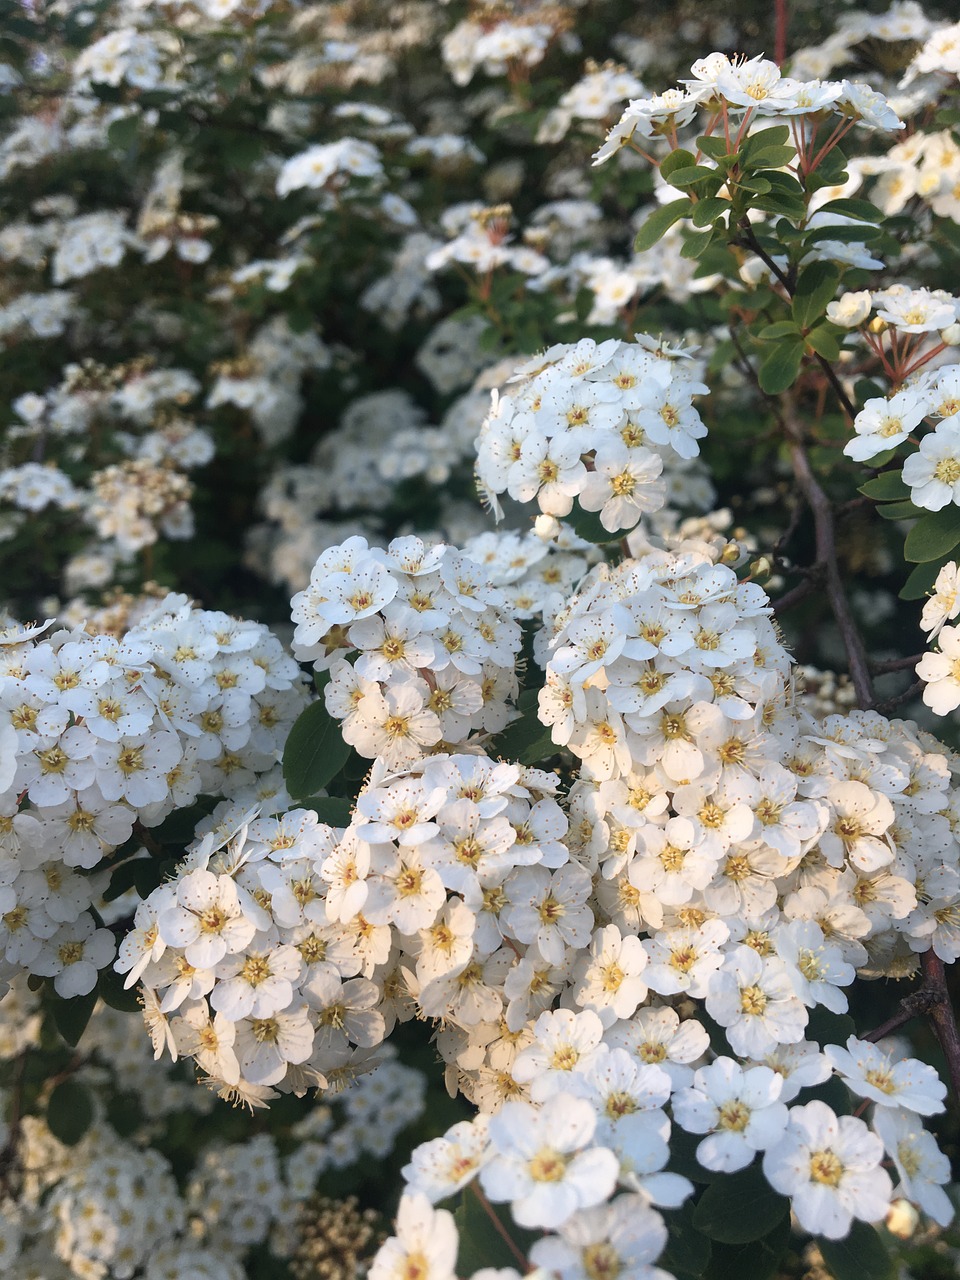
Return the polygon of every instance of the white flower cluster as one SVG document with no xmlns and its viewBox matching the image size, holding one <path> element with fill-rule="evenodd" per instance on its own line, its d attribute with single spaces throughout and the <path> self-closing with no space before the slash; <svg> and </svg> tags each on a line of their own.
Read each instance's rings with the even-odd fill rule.
<svg viewBox="0 0 960 1280">
<path fill-rule="evenodd" d="M 858 461 L 866 461 L 908 442 L 912 443 L 927 419 L 935 419 L 934 429 L 922 435 L 917 448 L 908 455 L 903 465 L 902 476 L 915 506 L 933 511 L 960 504 L 960 365 L 950 364 L 938 368 L 921 370 L 910 382 L 887 397 L 879 397 L 866 401 L 854 420 L 855 435 L 844 445 L 844 454 Z M 940 305 L 954 317 L 958 300 L 945 294 Z"/>
<path fill-rule="evenodd" d="M 353 178 L 380 179 L 384 174 L 378 147 L 369 142 L 352 138 L 345 138 L 332 143 L 316 144 L 285 162 L 277 179 L 276 194 L 283 196 L 303 188 L 340 190 Z"/>
<path fill-rule="evenodd" d="M 89 274 L 104 267 L 115 267 L 120 264 L 128 247 L 137 243 L 136 238 L 127 230 L 124 215 L 105 211 L 75 217 L 61 225 L 52 259 L 52 280 L 58 285 Z"/>
<path fill-rule="evenodd" d="M 384 552 L 358 535 L 324 552 L 314 566 L 309 587 L 293 597 L 294 654 L 331 675 L 323 691 L 327 709 L 339 722 L 344 739 L 362 755 L 394 768 L 408 764 L 442 744 L 461 744 L 477 732 L 496 733 L 506 725 L 518 686 L 514 670 L 521 643 L 520 625 L 509 615 L 506 598 L 490 583 L 482 565 L 444 543 L 429 547 L 413 536 L 393 540 Z M 344 655 L 360 651 L 352 664 Z"/>
<path fill-rule="evenodd" d="M 687 362 L 639 338 L 633 345 L 613 339 L 598 344 L 587 338 L 572 346 L 559 344 L 520 368 L 512 380 L 518 388 L 496 400 L 477 441 L 477 481 L 482 492 L 500 514 L 496 496 L 505 492 L 520 502 L 536 501 L 542 514 L 552 517 L 568 516 L 576 501 L 584 512 L 598 512 L 602 527 L 610 533 L 632 529 L 643 516 L 659 510 L 666 501 L 666 485 L 661 478 L 667 458 L 692 459 L 707 430 L 691 400 L 708 389 L 690 376 Z"/>
<path fill-rule="evenodd" d="M 283 314 L 266 323 L 254 334 L 242 358 L 220 371 L 206 397 L 207 408 L 230 404 L 248 412 L 265 443 L 271 445 L 286 439 L 294 430 L 304 404 L 298 388 L 306 371 L 327 368 L 332 354 L 314 330 L 294 333 Z"/>
<path fill-rule="evenodd" d="M 791 701 L 789 661 L 778 640 L 763 592 L 700 553 L 630 561 L 615 571 L 598 573 L 556 623 L 540 714 L 555 738 L 582 759 L 581 779 L 570 794 L 570 810 L 581 861 L 599 870 L 598 894 L 612 920 L 622 929 L 663 928 L 651 989 L 665 997 L 691 988 L 677 957 L 692 936 L 698 936 L 689 963 L 738 968 L 745 944 L 758 954 L 745 960 L 748 969 L 786 964 L 802 1004 L 846 1008 L 837 989 L 852 981 L 855 968 L 910 969 L 910 954 L 931 948 L 948 962 L 960 955 L 960 851 L 951 764 L 940 748 L 907 723 L 860 711 L 816 722 Z M 756 1053 L 766 1033 L 735 1003 L 714 1009 L 708 994 L 708 1007 L 738 1052 Z M 821 956 L 801 982 L 797 948 Z M 798 1040 L 808 1018 L 796 1004 Z"/>
<path fill-rule="evenodd" d="M 581 931 L 589 936 L 590 911 L 582 907 L 590 888 L 590 875 L 570 862 L 562 839 L 568 822 L 554 798 L 556 778 L 476 756 L 434 756 L 398 775 L 377 764 L 347 829 L 330 828 L 305 809 L 244 825 L 221 853 L 212 834 L 197 844 L 174 881 L 160 887 L 138 908 L 134 930 L 124 941 L 115 967 L 143 983 L 158 1050 L 191 1055 L 217 1086 L 258 1102 L 272 1096 L 271 1085 L 298 1092 L 348 1079 L 362 1071 L 392 1025 L 417 1013 L 463 1026 L 494 1023 L 510 1000 L 503 981 L 540 928 L 528 897 L 573 894 L 580 899 Z M 567 921 L 557 939 L 570 937 Z"/>
<path fill-rule="evenodd" d="M 549 111 L 538 129 L 537 142 L 558 142 L 566 135 L 574 122 L 579 120 L 604 121 L 624 100 L 638 98 L 646 92 L 640 79 L 624 68 L 611 63 L 601 66 L 589 63 L 584 75 L 561 96 L 556 107 Z"/>
<path fill-rule="evenodd" d="M 846 80 L 831 82 L 817 80 L 803 81 L 784 76 L 776 63 L 760 56 L 748 59 L 732 59 L 717 51 L 693 63 L 690 79 L 683 81 L 683 88 L 631 101 L 593 160 L 600 165 L 634 139 L 650 140 L 670 134 L 692 122 L 700 109 L 716 117 L 725 113 L 746 114 L 753 118 L 794 119 L 835 114 L 874 130 L 897 130 L 905 127 L 883 95 L 864 83 Z"/>
<path fill-rule="evenodd" d="M 461 264 L 481 273 L 488 273 L 499 267 L 506 267 L 533 278 L 547 271 L 549 260 L 530 246 L 512 244 L 509 232 L 511 210 L 509 205 L 486 207 L 474 204 L 466 204 L 447 210 L 442 219 L 443 227 L 453 237 L 446 244 L 429 252 L 424 260 L 427 270 L 437 271 L 452 263 Z"/>
<path fill-rule="evenodd" d="M 443 58 L 455 84 L 462 86 L 469 83 L 479 68 L 491 76 L 505 75 L 512 68 L 536 66 L 542 60 L 550 43 L 562 27 L 564 14 L 562 6 L 544 4 L 528 9 L 519 19 L 507 11 L 501 15 L 494 14 L 488 19 L 464 19 L 444 36 L 441 45 Z"/>
<path fill-rule="evenodd" d="M 50 1195 L 49 1210 L 56 1222 L 54 1251 L 77 1274 L 129 1277 L 145 1266 L 147 1276 L 163 1275 L 149 1266 L 150 1257 L 184 1231 L 184 1208 L 169 1164 L 155 1149 L 140 1150 L 118 1142 L 116 1135 L 106 1127 L 88 1134 L 84 1152 Z"/>
<path fill-rule="evenodd" d="M 720 1054 L 694 1070 L 685 1062 L 704 1062 L 707 1035 L 696 1021 L 661 1020 L 605 1039 L 593 1013 L 561 1010 L 537 1020 L 534 1043 L 515 1058 L 516 1077 L 532 1081 L 529 1100 L 506 1101 L 498 1114 L 457 1124 L 442 1137 L 418 1147 L 404 1173 L 408 1183 L 398 1212 L 397 1235 L 384 1242 L 370 1274 L 392 1278 L 417 1250 L 430 1253 L 430 1280 L 452 1278 L 458 1237 L 450 1213 L 431 1207 L 477 1180 L 488 1200 L 508 1203 L 515 1224 L 542 1233 L 529 1250 L 529 1262 L 561 1274 L 588 1274 L 602 1261 L 603 1273 L 649 1275 L 667 1243 L 667 1227 L 656 1207 L 677 1208 L 693 1191 L 692 1183 L 678 1174 L 663 1171 L 673 1124 L 699 1137 L 697 1160 L 713 1174 L 743 1170 L 762 1152 L 762 1171 L 773 1189 L 788 1198 L 800 1227 L 833 1240 L 847 1235 L 854 1220 L 879 1223 L 889 1211 L 894 1186 L 882 1162 L 890 1156 L 900 1178 L 899 1194 L 912 1198 L 940 1225 L 950 1223 L 954 1210 L 941 1184 L 949 1178 L 949 1163 L 918 1118 L 942 1110 L 945 1088 L 931 1068 L 850 1036 L 846 1048 L 808 1046 L 773 1063 L 741 1063 Z M 834 1072 L 874 1112 L 872 1129 L 859 1117 L 837 1113 L 821 1100 L 786 1105 Z"/>
<path fill-rule="evenodd" d="M 61 335 L 79 311 L 74 294 L 67 290 L 51 289 L 44 292 L 21 292 L 11 301 L 0 307 L 0 342 L 10 337 L 26 337 L 49 338 Z"/>
<path fill-rule="evenodd" d="M 125 83 L 140 89 L 153 89 L 162 81 L 164 72 L 161 62 L 161 47 L 167 52 L 178 49 L 177 42 L 169 35 L 140 31 L 133 27 L 123 27 L 104 36 L 84 49 L 73 64 L 72 71 L 77 86 L 81 88 L 92 83 L 106 84 L 115 87 Z"/>
<path fill-rule="evenodd" d="M 136 822 L 153 827 L 175 809 L 191 805 L 200 792 L 250 798 L 260 775 L 275 770 L 288 729 L 305 704 L 299 669 L 266 627 L 213 612 L 191 609 L 183 597 L 168 596 L 121 639 L 75 630 L 40 637 L 43 628 L 9 628 L 0 647 L 0 731 L 4 747 L 0 783 L 0 944 L 5 974 L 22 969 L 52 978 L 59 995 L 84 995 L 95 987 L 98 973 L 115 955 L 112 933 L 96 926 L 90 908 L 104 887 L 103 875 L 85 876 L 131 836 Z"/>
<path fill-rule="evenodd" d="M 216 1107 L 215 1094 L 195 1087 L 177 1065 L 157 1066 L 139 1019 L 99 1003 L 83 1036 L 83 1059 L 71 1074 L 71 1082 L 92 1099 L 97 1120 L 78 1145 L 67 1147 L 57 1140 L 39 1115 L 21 1121 L 19 1153 L 23 1175 L 20 1197 L 0 1207 L 0 1261 L 5 1273 L 29 1280 L 97 1280 L 147 1274 L 152 1280 L 244 1280 L 249 1250 L 266 1246 L 274 1259 L 289 1258 L 297 1246 L 300 1207 L 314 1194 L 318 1175 L 361 1169 L 365 1160 L 389 1157 L 402 1131 L 417 1121 L 425 1109 L 425 1075 L 392 1059 L 390 1046 L 383 1046 L 384 1063 L 320 1105 L 304 1106 L 289 1132 L 296 1145 L 282 1155 L 273 1137 L 260 1133 L 225 1147 L 214 1126 L 197 1129 L 189 1174 L 178 1191 L 166 1160 L 153 1148 L 142 1152 L 141 1134 L 159 1135 Z M 8 1066 L 20 1054 L 41 1049 L 40 995 L 19 978 L 0 1006 L 0 1056 Z M 119 1097 L 132 1097 L 146 1121 L 132 1146 L 101 1119 Z M 3 1087 L 0 1100 L 9 1107 L 13 1092 Z"/>
</svg>

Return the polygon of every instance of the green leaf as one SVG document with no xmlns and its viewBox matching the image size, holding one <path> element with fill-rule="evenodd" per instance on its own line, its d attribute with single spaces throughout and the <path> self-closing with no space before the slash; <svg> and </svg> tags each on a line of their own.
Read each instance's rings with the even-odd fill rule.
<svg viewBox="0 0 960 1280">
<path fill-rule="evenodd" d="M 939 562 L 918 564 L 912 571 L 899 594 L 899 598 L 908 601 L 923 599 L 930 593 L 933 588 L 941 566 Z"/>
<path fill-rule="evenodd" d="M 115 971 L 112 966 L 100 971 L 98 978 L 98 993 L 108 1006 L 126 1013 L 138 1013 L 141 1007 L 136 983 L 129 989 L 123 988 L 126 976 Z"/>
<path fill-rule="evenodd" d="M 710 246 L 714 237 L 712 229 L 701 232 L 691 233 L 685 237 L 681 250 L 681 256 L 693 260 L 699 259 Z"/>
<path fill-rule="evenodd" d="M 730 159 L 736 153 L 731 153 L 730 146 L 724 138 L 711 135 L 705 135 L 697 138 L 697 146 L 699 151 L 716 161 Z"/>
<path fill-rule="evenodd" d="M 722 175 L 718 174 L 717 170 L 709 166 L 694 164 L 675 169 L 669 179 L 670 185 L 681 189 L 694 186 L 701 182 L 715 182 L 719 185 L 722 179 Z"/>
<path fill-rule="evenodd" d="M 696 1229 L 693 1222 L 694 1206 L 688 1201 L 681 1209 L 662 1213 L 668 1228 L 668 1244 L 657 1263 L 680 1280 L 700 1280 L 709 1264 L 711 1255 L 711 1241 Z"/>
<path fill-rule="evenodd" d="M 711 225 L 718 218 L 730 211 L 730 201 L 719 198 L 706 198 L 701 200 L 694 206 L 692 214 L 692 221 L 695 226 L 702 227 Z"/>
<path fill-rule="evenodd" d="M 494 740 L 489 750 L 491 755 L 526 765 L 535 765 L 555 754 L 558 749 L 552 741 L 550 728 L 538 719 L 538 689 L 523 690 L 518 700 L 519 717 L 510 723 Z"/>
<path fill-rule="evenodd" d="M 896 1270 L 893 1259 L 874 1228 L 863 1222 L 854 1219 L 849 1235 L 841 1240 L 829 1240 L 818 1237 L 817 1242 L 825 1263 L 835 1280 L 893 1280 Z"/>
<path fill-rule="evenodd" d="M 876 239 L 882 235 L 882 230 L 870 224 L 862 223 L 853 226 L 841 225 L 819 227 L 804 234 L 804 244 L 807 248 L 824 241 L 833 241 L 843 243 L 865 243 Z"/>
<path fill-rule="evenodd" d="M 634 250 L 639 253 L 652 248 L 675 223 L 691 211 L 691 202 L 685 198 L 659 207 L 650 214 L 641 226 L 634 241 Z"/>
<path fill-rule="evenodd" d="M 828 202 L 817 210 L 817 214 L 828 214 L 833 213 L 860 221 L 876 224 L 882 222 L 884 215 L 880 209 L 868 201 L 857 199 L 840 198 Z"/>
<path fill-rule="evenodd" d="M 788 145 L 779 146 L 771 145 L 759 149 L 748 157 L 744 157 L 744 164 L 753 169 L 778 169 L 791 163 L 796 157 L 795 147 Z"/>
<path fill-rule="evenodd" d="M 881 518 L 890 521 L 896 521 L 910 519 L 916 519 L 923 515 L 922 510 L 918 508 L 909 500 L 877 505 L 876 512 Z"/>
<path fill-rule="evenodd" d="M 141 858 L 137 857 L 124 862 L 114 870 L 107 888 L 103 896 L 106 902 L 113 901 L 132 888 L 144 899 L 161 884 L 166 875 L 173 871 L 177 859 L 161 860 L 151 857 Z"/>
<path fill-rule="evenodd" d="M 806 336 L 806 345 L 829 362 L 833 362 L 839 358 L 844 331 L 839 329 L 828 321 L 824 321 L 809 330 Z"/>
<path fill-rule="evenodd" d="M 139 111 L 111 122 L 107 130 L 107 137 L 111 146 L 119 150 L 126 151 L 130 149 L 136 140 L 140 124 L 140 116 Z"/>
<path fill-rule="evenodd" d="M 800 338 L 781 342 L 774 346 L 762 362 L 758 374 L 758 379 L 762 390 L 772 395 L 784 391 L 794 383 L 799 373 L 805 346 Z"/>
<path fill-rule="evenodd" d="M 741 178 L 737 184 L 738 191 L 743 191 L 751 193 L 758 196 L 764 196 L 768 194 L 772 191 L 772 186 L 768 175 L 752 175 Z"/>
<path fill-rule="evenodd" d="M 751 207 L 789 219 L 798 220 L 804 216 L 805 208 L 801 199 L 787 193 L 773 191 L 769 193 L 763 193 L 750 201 Z"/>
<path fill-rule="evenodd" d="M 292 797 L 315 795 L 341 770 L 350 753 L 350 747 L 343 740 L 338 723 L 330 715 L 321 699 L 306 707 L 292 727 L 284 749 L 282 767 L 284 779 Z"/>
<path fill-rule="evenodd" d="M 745 1244 L 736 1245 L 714 1244 L 710 1263 L 704 1275 L 704 1280 L 768 1280 L 777 1273 L 790 1245 L 791 1232 L 789 1218 L 785 1217 L 761 1239 Z"/>
<path fill-rule="evenodd" d="M 61 1082 L 51 1093 L 47 1109 L 47 1124 L 54 1137 L 68 1146 L 76 1145 L 89 1128 L 94 1116 L 93 1101 L 89 1090 L 73 1078 Z"/>
<path fill-rule="evenodd" d="M 453 1216 L 458 1230 L 459 1240 L 456 1271 L 458 1275 L 468 1276 L 484 1267 L 503 1268 L 517 1266 L 518 1258 L 491 1219 L 472 1184 L 464 1188 Z M 507 1236 L 515 1242 L 521 1255 L 526 1254 L 536 1236 L 515 1225 L 506 1206 L 497 1204 L 489 1206 Z"/>
<path fill-rule="evenodd" d="M 950 505 L 942 510 L 925 514 L 913 527 L 907 535 L 904 546 L 904 558 L 913 563 L 925 563 L 939 559 L 949 554 L 960 542 L 960 507 Z"/>
<path fill-rule="evenodd" d="M 693 1217 L 693 1225 L 711 1239 L 726 1244 L 745 1244 L 762 1238 L 789 1215 L 789 1200 L 772 1189 L 758 1163 L 747 1168 L 729 1175 L 707 1187 L 696 1206 Z"/>
<path fill-rule="evenodd" d="M 349 799 L 337 796 L 312 796 L 300 802 L 303 807 L 313 810 L 322 822 L 334 827 L 347 827 L 351 821 L 353 802 Z"/>
<path fill-rule="evenodd" d="M 911 490 L 902 480 L 902 474 L 900 470 L 888 470 L 870 479 L 858 488 L 858 492 L 879 502 L 888 501 L 901 501 L 909 498 Z"/>
<path fill-rule="evenodd" d="M 667 155 L 660 164 L 660 173 L 664 181 L 670 182 L 672 174 L 682 169 L 696 165 L 696 157 L 689 151 L 682 148 L 678 148 Z"/>
<path fill-rule="evenodd" d="M 774 125 L 768 128 L 761 129 L 747 137 L 741 148 L 742 164 L 747 165 L 755 165 L 757 153 L 772 147 L 782 146 L 788 143 L 790 138 L 790 128 L 786 125 Z"/>
<path fill-rule="evenodd" d="M 89 1021 L 98 998 L 98 993 L 95 989 L 86 995 L 67 999 L 54 995 L 50 1003 L 51 1015 L 56 1028 L 63 1039 L 72 1047 L 77 1046 Z M 50 985 L 52 991 L 52 979 Z"/>
<path fill-rule="evenodd" d="M 798 276 L 792 307 L 793 316 L 797 324 L 803 329 L 809 329 L 824 315 L 827 303 L 833 299 L 840 281 L 840 270 L 831 262 L 816 261 L 802 268 Z"/>
<path fill-rule="evenodd" d="M 780 340 L 786 337 L 800 338 L 800 332 L 794 320 L 776 322 L 765 327 L 756 335 L 759 340 L 764 341 Z"/>
</svg>

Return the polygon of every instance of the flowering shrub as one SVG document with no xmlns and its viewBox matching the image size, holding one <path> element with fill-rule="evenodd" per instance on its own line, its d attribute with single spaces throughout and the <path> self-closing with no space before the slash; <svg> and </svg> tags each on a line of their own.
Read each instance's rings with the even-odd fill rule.
<svg viewBox="0 0 960 1280">
<path fill-rule="evenodd" d="M 0 0 L 0 538 L 6 547 L 0 652 L 0 1261 L 24 1280 L 511 1279 L 753 1280 L 953 1275 L 960 1249 L 955 1217 L 960 1043 L 950 986 L 960 951 L 960 299 L 946 288 L 960 267 L 960 23 L 903 0 L 884 13 L 846 11 L 828 32 L 815 5 L 709 6 L 416 0 L 395 6 L 214 0 L 39 5 Z"/>
</svg>

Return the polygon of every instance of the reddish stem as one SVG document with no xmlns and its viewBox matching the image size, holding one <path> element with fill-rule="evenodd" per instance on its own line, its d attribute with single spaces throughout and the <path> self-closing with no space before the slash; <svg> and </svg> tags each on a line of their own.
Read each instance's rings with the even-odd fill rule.
<svg viewBox="0 0 960 1280">
<path fill-rule="evenodd" d="M 787 0 L 775 0 L 774 8 L 775 20 L 774 59 L 778 67 L 782 67 L 787 55 L 787 37 L 789 22 L 789 8 Z"/>
</svg>

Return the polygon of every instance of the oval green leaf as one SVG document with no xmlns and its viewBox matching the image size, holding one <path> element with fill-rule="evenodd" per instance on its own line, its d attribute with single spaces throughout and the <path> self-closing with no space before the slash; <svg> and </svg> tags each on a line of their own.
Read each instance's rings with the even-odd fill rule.
<svg viewBox="0 0 960 1280">
<path fill-rule="evenodd" d="M 94 1116 L 93 1102 L 89 1090 L 74 1079 L 70 1078 L 60 1083 L 51 1093 L 47 1109 L 47 1124 L 52 1134 L 65 1145 L 72 1146 L 79 1142 L 89 1128 Z"/>
<path fill-rule="evenodd" d="M 825 1263 L 835 1280 L 892 1280 L 896 1270 L 891 1256 L 874 1228 L 865 1223 L 855 1220 L 848 1236 L 841 1240 L 818 1239 L 818 1244 Z"/>
<path fill-rule="evenodd" d="M 282 766 L 284 780 L 291 795 L 296 798 L 315 795 L 340 771 L 350 754 L 350 747 L 343 740 L 338 723 L 328 713 L 322 700 L 317 700 L 306 708 L 293 725 L 284 750 Z"/>
<path fill-rule="evenodd" d="M 912 563 L 926 563 L 947 556 L 960 542 L 960 507 L 952 505 L 940 511 L 927 513 L 914 525 L 907 535 L 904 546 L 904 558 Z"/>
<path fill-rule="evenodd" d="M 697 1203 L 693 1217 L 693 1225 L 712 1240 L 725 1244 L 744 1244 L 760 1240 L 780 1224 L 789 1214 L 789 1200 L 772 1189 L 758 1164 L 730 1175 L 708 1186 Z"/>
</svg>

